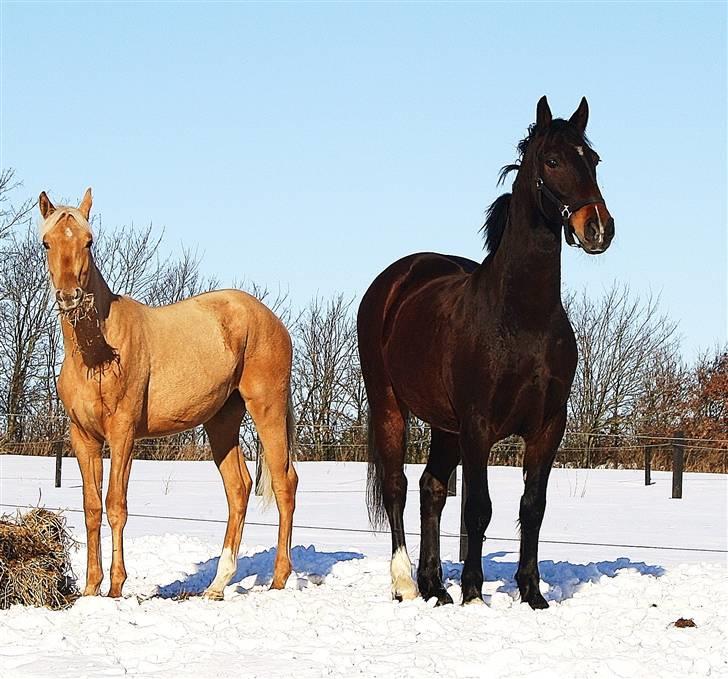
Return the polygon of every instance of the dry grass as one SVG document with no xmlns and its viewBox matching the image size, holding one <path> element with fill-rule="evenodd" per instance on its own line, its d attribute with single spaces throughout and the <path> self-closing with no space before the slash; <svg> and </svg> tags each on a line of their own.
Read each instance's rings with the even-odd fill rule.
<svg viewBox="0 0 728 679">
<path fill-rule="evenodd" d="M 14 604 L 45 607 L 59 609 L 67 607 L 79 596 L 70 562 L 70 551 L 77 545 L 66 529 L 66 519 L 61 515 L 41 508 L 37 508 L 23 514 L 18 513 L 15 517 L 8 515 L 0 516 L 0 609 L 5 609 Z"/>
</svg>

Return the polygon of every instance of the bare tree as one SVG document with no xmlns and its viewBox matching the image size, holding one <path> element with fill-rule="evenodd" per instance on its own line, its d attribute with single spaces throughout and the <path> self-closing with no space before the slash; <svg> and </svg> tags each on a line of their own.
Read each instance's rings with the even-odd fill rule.
<svg viewBox="0 0 728 679">
<path fill-rule="evenodd" d="M 44 254 L 34 229 L 29 226 L 20 234 L 13 234 L 0 262 L 0 288 L 5 292 L 0 302 L 0 364 L 2 368 L 2 391 L 0 395 L 0 406 L 7 416 L 7 438 L 12 441 L 21 440 L 24 420 L 37 406 L 34 391 L 47 375 L 47 366 L 43 360 L 42 340 L 48 337 L 48 329 L 51 322 L 51 298 L 46 271 Z"/>
<path fill-rule="evenodd" d="M 27 222 L 29 220 L 31 211 L 35 204 L 35 201 L 27 199 L 18 204 L 12 201 L 11 197 L 14 191 L 21 186 L 21 183 L 15 179 L 15 171 L 11 168 L 0 169 L 0 239 L 5 237 L 17 226 Z"/>
<path fill-rule="evenodd" d="M 359 364 L 356 349 L 356 328 L 351 309 L 352 302 L 339 295 L 326 302 L 316 298 L 305 308 L 294 327 L 295 346 L 294 359 L 294 399 L 299 421 L 299 443 L 320 453 L 322 447 L 342 442 L 342 437 L 357 420 L 361 421 L 361 395 L 358 389 L 352 390 L 351 380 L 358 374 L 351 368 Z M 358 404 L 352 398 L 356 393 Z"/>
<path fill-rule="evenodd" d="M 150 305 L 159 306 L 175 303 L 184 299 L 220 287 L 217 278 L 204 276 L 200 271 L 201 258 L 195 253 L 188 249 L 184 249 L 179 259 L 168 259 L 158 271 L 157 276 L 148 286 L 144 301 Z"/>
<path fill-rule="evenodd" d="M 660 313 L 657 299 L 650 297 L 643 301 L 637 296 L 632 296 L 628 287 L 615 284 L 602 297 L 594 298 L 587 291 L 567 299 L 567 312 L 573 325 L 579 352 L 579 360 L 569 403 L 569 428 L 584 433 L 570 443 L 582 446 L 586 454 L 582 464 L 591 465 L 590 453 L 595 444 L 606 437 L 636 432 L 638 406 L 650 381 L 650 371 L 659 355 L 661 362 L 670 361 L 677 355 L 678 347 L 676 324 Z"/>
<path fill-rule="evenodd" d="M 94 248 L 94 259 L 113 292 L 128 295 L 140 299 L 145 299 L 150 295 L 162 272 L 168 264 L 168 258 L 160 259 L 160 246 L 164 233 L 155 234 L 151 225 L 141 228 L 121 226 L 108 232 L 101 230 L 95 239 Z"/>
</svg>

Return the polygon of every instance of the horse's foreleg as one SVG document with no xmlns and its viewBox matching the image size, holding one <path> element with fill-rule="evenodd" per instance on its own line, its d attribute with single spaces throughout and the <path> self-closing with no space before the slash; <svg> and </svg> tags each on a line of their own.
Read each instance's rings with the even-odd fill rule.
<svg viewBox="0 0 728 679">
<path fill-rule="evenodd" d="M 112 534 L 112 552 L 110 597 L 121 597 L 122 589 L 127 577 L 124 561 L 123 538 L 123 531 L 128 517 L 127 502 L 127 492 L 132 460 L 132 454 L 134 439 L 132 426 L 114 426 L 108 438 L 111 451 L 111 467 L 106 502 L 107 515 Z"/>
<path fill-rule="evenodd" d="M 279 525 L 276 557 L 271 589 L 283 589 L 292 570 L 291 557 L 291 542 L 296 493 L 298 478 L 290 457 L 288 446 L 287 425 L 288 394 L 287 389 L 274 399 L 266 400 L 259 398 L 247 401 L 247 405 L 253 419 L 263 448 L 264 458 L 270 474 L 272 488 L 279 513 Z"/>
<path fill-rule="evenodd" d="M 432 428 L 430 451 L 427 465 L 420 481 L 421 544 L 417 583 L 422 597 L 427 600 L 436 596 L 437 605 L 452 603 L 452 599 L 445 589 L 442 582 L 442 570 L 440 558 L 440 520 L 447 496 L 447 487 L 450 476 L 457 465 L 460 456 L 458 436 Z"/>
<path fill-rule="evenodd" d="M 566 416 L 565 410 L 535 436 L 527 438 L 524 456 L 524 493 L 521 500 L 519 517 L 521 530 L 520 557 L 516 578 L 519 588 L 522 601 L 527 603 L 534 609 L 547 608 L 548 604 L 542 595 L 539 588 L 540 578 L 538 567 L 538 544 L 540 529 L 545 511 L 547 485 L 551 467 L 565 428 Z"/>
<path fill-rule="evenodd" d="M 221 600 L 225 588 L 237 570 L 237 559 L 252 481 L 239 448 L 239 429 L 246 407 L 236 391 L 217 414 L 205 424 L 214 459 L 222 477 L 228 504 L 229 514 L 222 552 L 218 562 L 216 576 L 203 595 L 208 599 Z"/>
<path fill-rule="evenodd" d="M 487 464 L 492 441 L 484 425 L 479 422 L 471 422 L 461 434 L 460 440 L 463 463 L 463 475 L 466 491 L 466 499 L 464 511 L 465 517 L 464 521 L 468 539 L 468 547 L 461 580 L 463 603 L 482 603 L 483 572 L 482 567 L 482 551 L 484 536 L 492 515 L 492 505 L 488 487 Z"/>
<path fill-rule="evenodd" d="M 102 517 L 102 480 L 103 476 L 102 455 L 102 442 L 88 436 L 72 423 L 70 427 L 70 440 L 80 468 L 83 484 L 83 499 L 84 511 L 87 534 L 87 561 L 86 584 L 83 592 L 84 596 L 97 595 L 103 578 L 100 543 L 100 529 Z"/>
</svg>

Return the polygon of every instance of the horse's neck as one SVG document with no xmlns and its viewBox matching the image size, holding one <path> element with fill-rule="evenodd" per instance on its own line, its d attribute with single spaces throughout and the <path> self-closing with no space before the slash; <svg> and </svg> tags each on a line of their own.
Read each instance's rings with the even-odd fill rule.
<svg viewBox="0 0 728 679">
<path fill-rule="evenodd" d="M 93 261 L 91 260 L 88 286 L 86 292 L 90 294 L 90 303 L 84 304 L 77 314 L 68 316 L 61 313 L 61 324 L 64 342 L 65 356 L 80 367 L 93 368 L 101 367 L 115 360 L 117 356 L 116 350 L 107 343 L 107 337 L 111 306 L 116 298 Z"/>
<path fill-rule="evenodd" d="M 486 278 L 482 283 L 492 287 L 496 281 L 497 293 L 505 309 L 521 311 L 527 321 L 535 320 L 534 316 L 542 318 L 561 305 L 561 243 L 560 232 L 556 235 L 546 223 L 530 189 L 528 178 L 522 177 L 515 184 L 509 210 L 509 221 L 503 233 L 500 244 L 489 265 Z"/>
</svg>

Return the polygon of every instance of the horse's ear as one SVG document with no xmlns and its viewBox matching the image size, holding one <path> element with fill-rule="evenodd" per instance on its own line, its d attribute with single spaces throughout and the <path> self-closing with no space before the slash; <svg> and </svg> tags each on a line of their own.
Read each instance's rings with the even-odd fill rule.
<svg viewBox="0 0 728 679">
<path fill-rule="evenodd" d="M 79 206 L 79 210 L 83 215 L 87 221 L 88 221 L 92 204 L 92 192 L 91 188 L 88 188 L 85 193 L 80 205 Z"/>
<path fill-rule="evenodd" d="M 539 100 L 537 105 L 536 120 L 536 127 L 541 130 L 545 130 L 551 124 L 552 116 L 550 108 L 546 97 L 544 94 Z"/>
<path fill-rule="evenodd" d="M 53 205 L 44 190 L 39 195 L 38 203 L 41 214 L 44 219 L 47 219 L 56 209 L 54 205 Z"/>
<path fill-rule="evenodd" d="M 582 97 L 581 101 L 576 111 L 572 115 L 569 120 L 579 131 L 582 135 L 584 133 L 587 125 L 589 112 L 588 105 L 586 98 Z"/>
</svg>

